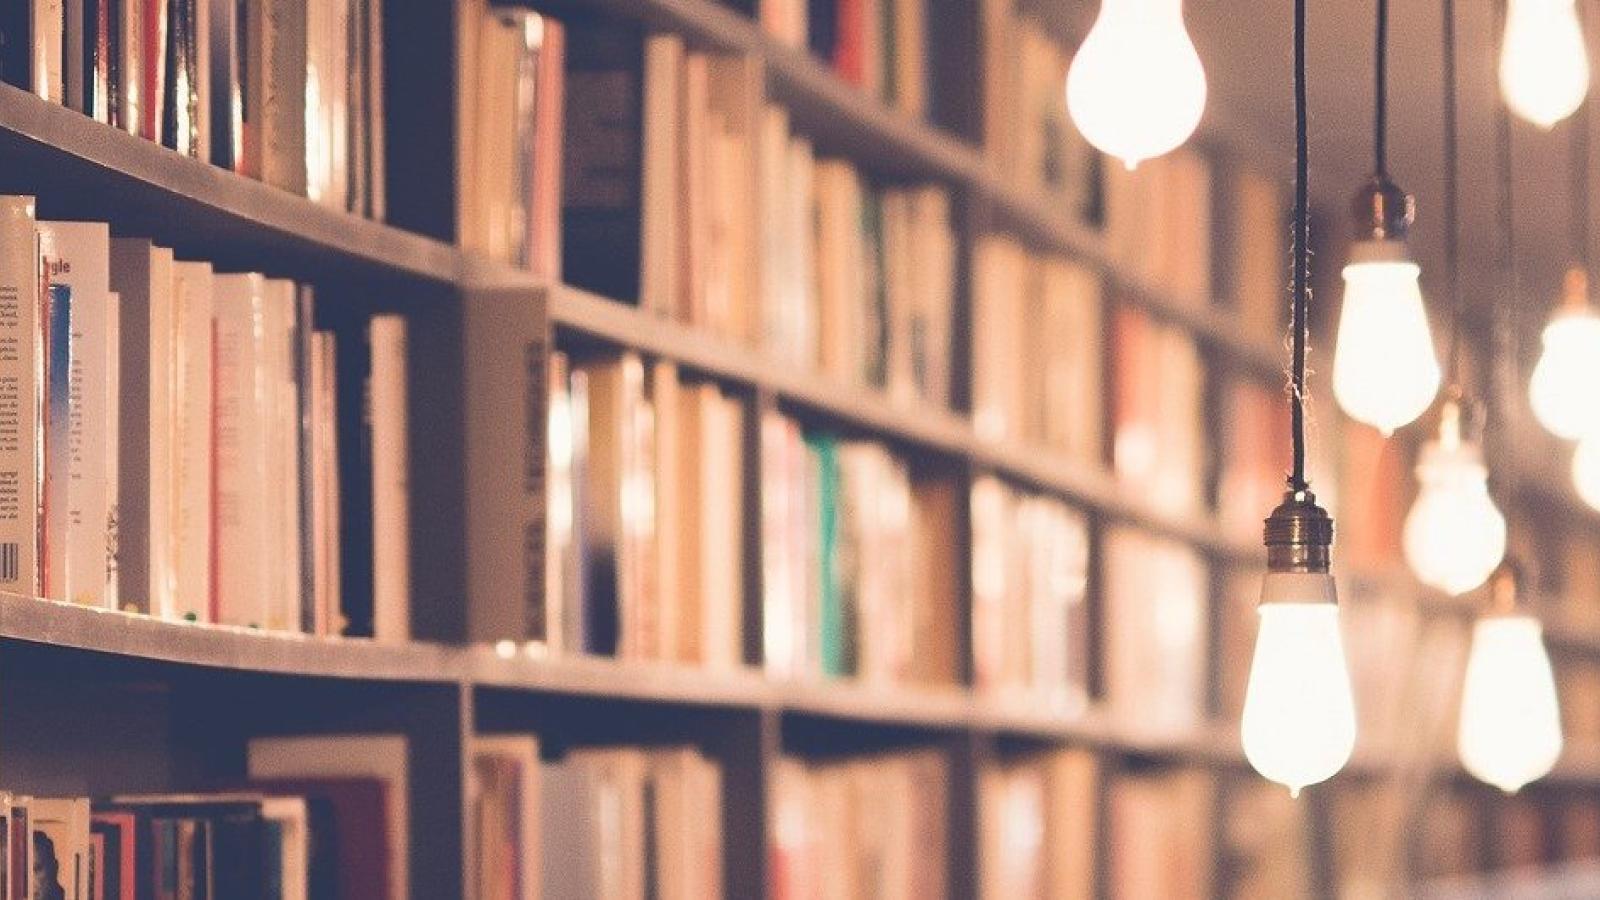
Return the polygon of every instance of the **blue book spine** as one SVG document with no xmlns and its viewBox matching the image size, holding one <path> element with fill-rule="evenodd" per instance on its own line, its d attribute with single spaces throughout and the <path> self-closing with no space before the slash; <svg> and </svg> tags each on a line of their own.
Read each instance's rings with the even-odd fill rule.
<svg viewBox="0 0 1600 900">
<path fill-rule="evenodd" d="M 70 286 L 54 284 L 49 286 L 47 297 L 47 319 L 46 408 L 44 428 L 44 508 L 41 549 L 45 564 L 45 596 L 64 600 L 69 597 L 65 562 L 68 525 L 72 435 L 71 332 L 72 323 Z"/>
</svg>

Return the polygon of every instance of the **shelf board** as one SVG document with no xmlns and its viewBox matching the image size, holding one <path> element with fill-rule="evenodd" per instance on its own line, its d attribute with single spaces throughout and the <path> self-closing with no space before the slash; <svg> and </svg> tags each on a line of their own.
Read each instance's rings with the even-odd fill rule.
<svg viewBox="0 0 1600 900">
<path fill-rule="evenodd" d="M 446 647 L 422 643 L 387 644 L 365 639 L 324 638 L 243 628 L 165 620 L 149 616 L 0 593 L 0 640 L 75 649 L 124 658 L 209 668 L 321 678 L 448 683 L 459 680 L 453 652 Z"/>
<path fill-rule="evenodd" d="M 457 651 L 464 655 L 464 671 L 469 682 L 478 687 L 593 697 L 613 700 L 758 709 L 771 704 L 771 691 L 767 680 L 754 670 L 709 671 L 687 666 L 592 657 L 542 657 L 517 653 L 507 656 L 489 647 L 475 647 Z"/>
<path fill-rule="evenodd" d="M 65 217 L 112 222 L 114 233 L 145 236 L 191 256 L 307 280 L 325 275 L 370 277 L 377 273 L 453 284 L 459 276 L 459 254 L 449 245 L 324 206 L 269 185 L 180 154 L 9 85 L 0 85 L 0 154 L 7 162 L 0 170 L 0 189 L 37 195 L 40 218 Z"/>
</svg>

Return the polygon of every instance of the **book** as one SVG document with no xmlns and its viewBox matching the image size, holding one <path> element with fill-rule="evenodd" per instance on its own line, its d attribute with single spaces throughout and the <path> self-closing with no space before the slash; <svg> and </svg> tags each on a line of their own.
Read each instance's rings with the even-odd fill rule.
<svg viewBox="0 0 1600 900">
<path fill-rule="evenodd" d="M 118 549 L 118 597 L 122 608 L 170 618 L 175 614 L 176 593 L 172 517 L 171 423 L 174 419 L 174 284 L 172 251 L 140 238 L 111 238 L 111 288 L 119 294 L 119 328 Z"/>
<path fill-rule="evenodd" d="M 1110 896 L 1123 900 L 1136 900 L 1187 896 L 1205 892 L 1214 881 L 1214 849 L 1211 845 L 1214 785 L 1208 772 L 1179 771 L 1170 773 L 1124 774 L 1111 779 L 1107 804 Z"/>
<path fill-rule="evenodd" d="M 40 435 L 43 457 L 43 473 L 40 515 L 40 555 L 42 563 L 42 595 L 48 599 L 65 600 L 70 597 L 67 574 L 71 506 L 69 495 L 72 465 L 71 381 L 72 367 L 72 293 L 69 285 L 47 284 L 42 291 L 45 306 L 41 313 L 44 323 L 44 411 Z"/>
<path fill-rule="evenodd" d="M 1153 320 L 1144 313 L 1124 306 L 1113 315 L 1113 469 L 1119 480 L 1139 487 L 1161 511 L 1175 514 L 1192 513 L 1201 507 L 1203 489 L 1202 368 L 1192 338 L 1179 328 Z"/>
<path fill-rule="evenodd" d="M 215 514 L 214 525 L 217 622 L 265 629 L 273 624 L 274 574 L 259 548 L 276 546 L 271 488 L 274 473 L 271 466 L 269 362 L 265 330 L 269 304 L 267 279 L 257 274 L 227 274 L 214 278 L 215 352 Z"/>
<path fill-rule="evenodd" d="M 372 734 L 253 738 L 248 745 L 248 776 L 253 780 L 285 787 L 297 780 L 304 781 L 361 779 L 382 784 L 383 824 L 377 827 L 372 821 L 339 825 L 341 834 L 360 829 L 383 836 L 384 849 L 380 857 L 387 860 L 387 889 L 374 895 L 398 899 L 409 895 L 409 831 L 410 761 L 406 738 L 398 735 Z"/>
<path fill-rule="evenodd" d="M 172 473 L 172 509 L 175 615 L 191 621 L 212 621 L 214 608 L 212 568 L 214 472 L 213 443 L 214 414 L 213 377 L 214 346 L 214 277 L 210 263 L 180 262 L 174 263 L 174 392 L 169 441 L 172 456 L 165 464 Z"/>
<path fill-rule="evenodd" d="M 1205 698 L 1205 661 L 1209 649 L 1207 627 L 1207 576 L 1201 560 L 1184 545 L 1119 526 L 1108 533 L 1104 546 L 1104 597 L 1102 610 L 1104 701 L 1108 712 L 1134 730 L 1159 733 L 1180 731 L 1200 724 Z"/>
<path fill-rule="evenodd" d="M 34 856 L 32 870 L 33 896 L 60 898 L 64 900 L 91 900 L 89 847 L 90 813 L 89 800 L 77 798 L 35 798 L 30 806 L 30 823 Z"/>
<path fill-rule="evenodd" d="M 116 548 L 116 476 L 114 407 L 118 405 L 113 373 L 118 361 L 115 328 L 118 309 L 110 297 L 109 228 L 101 222 L 38 222 L 40 260 L 48 282 L 69 288 L 76 298 L 71 315 L 69 416 L 72 430 L 69 470 L 66 572 L 67 598 L 85 605 L 116 608 L 116 588 L 113 558 Z"/>
<path fill-rule="evenodd" d="M 373 584 L 373 636 L 382 641 L 403 642 L 410 639 L 410 499 L 409 482 L 407 327 L 405 318 L 397 315 L 378 315 L 369 320 L 368 337 L 372 349 L 368 391 L 372 454 Z"/>
<path fill-rule="evenodd" d="M 545 865 L 561 866 L 567 860 L 541 860 L 539 772 L 539 742 L 530 736 L 478 736 L 474 739 L 467 804 L 474 823 L 475 844 L 469 875 L 475 879 L 473 895 L 486 900 L 538 900 L 541 872 Z"/>
<path fill-rule="evenodd" d="M 41 587 L 39 545 L 42 459 L 38 442 L 25 436 L 38 435 L 42 419 L 43 386 L 40 373 L 44 364 L 37 269 L 38 252 L 33 197 L 5 196 L 0 197 L 0 314 L 0 339 L 17 351 L 0 362 L 0 433 L 15 435 L 14 439 L 0 444 L 0 586 L 23 595 L 37 595 Z"/>
</svg>

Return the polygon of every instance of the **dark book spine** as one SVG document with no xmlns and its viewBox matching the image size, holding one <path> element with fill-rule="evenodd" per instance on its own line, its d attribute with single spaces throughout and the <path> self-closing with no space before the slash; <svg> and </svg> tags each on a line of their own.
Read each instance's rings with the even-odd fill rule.
<svg viewBox="0 0 1600 900">
<path fill-rule="evenodd" d="M 371 474 L 371 427 L 368 395 L 371 355 L 365 326 L 336 328 L 336 390 L 341 553 L 340 586 L 344 631 L 346 636 L 372 636 L 374 631 L 372 479 Z"/>
<path fill-rule="evenodd" d="M 7 0 L 0 4 L 0 80 L 24 90 L 32 90 L 31 64 L 32 0 Z"/>
</svg>

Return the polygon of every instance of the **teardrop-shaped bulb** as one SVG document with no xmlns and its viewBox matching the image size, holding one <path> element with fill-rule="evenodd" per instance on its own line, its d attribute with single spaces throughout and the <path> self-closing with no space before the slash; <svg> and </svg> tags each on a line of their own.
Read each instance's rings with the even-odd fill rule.
<svg viewBox="0 0 1600 900">
<path fill-rule="evenodd" d="M 1540 424 L 1557 437 L 1573 440 L 1600 433 L 1600 404 L 1593 393 L 1600 382 L 1600 318 L 1590 308 L 1563 308 L 1553 317 L 1543 331 L 1541 354 L 1530 379 L 1529 392 L 1530 405 Z"/>
<path fill-rule="evenodd" d="M 1333 389 L 1340 406 L 1350 416 L 1387 434 L 1415 420 L 1431 405 L 1439 387 L 1441 375 L 1418 280 L 1421 269 L 1409 257 L 1404 244 L 1396 241 L 1363 241 L 1353 247 L 1350 263 L 1343 270 L 1345 288 L 1334 356 Z"/>
<path fill-rule="evenodd" d="M 1461 440 L 1458 407 L 1448 403 L 1439 439 L 1424 446 L 1416 471 L 1421 487 L 1404 525 L 1403 543 L 1407 561 L 1420 580 L 1451 595 L 1460 595 L 1483 584 L 1505 557 L 1507 534 L 1506 522 L 1487 490 L 1487 471 L 1477 444 Z"/>
<path fill-rule="evenodd" d="M 1333 579 L 1327 574 L 1270 573 L 1264 581 L 1258 634 L 1247 687 L 1241 725 L 1244 754 L 1254 769 L 1264 777 L 1288 787 L 1292 794 L 1335 775 L 1349 759 L 1355 745 L 1356 721 L 1350 679 L 1343 649 Z"/>
<path fill-rule="evenodd" d="M 1556 687 L 1539 622 L 1528 615 L 1487 615 L 1476 623 L 1465 677 L 1458 731 L 1458 750 L 1463 766 L 1474 776 L 1509 793 L 1548 773 L 1560 757 L 1563 741 Z"/>
<path fill-rule="evenodd" d="M 1508 106 L 1520 117 L 1547 130 L 1569 116 L 1581 105 L 1588 91 L 1590 72 L 1585 43 L 1574 0 L 1509 0 L 1506 25 L 1499 63 L 1499 83 Z"/>
<path fill-rule="evenodd" d="M 1074 123 L 1089 143 L 1133 168 L 1141 161 L 1163 155 L 1184 143 L 1197 127 L 1205 107 L 1207 88 L 1203 66 L 1184 25 L 1181 0 L 1102 0 L 1100 14 L 1070 64 L 1066 86 L 1067 107 Z"/>
</svg>

